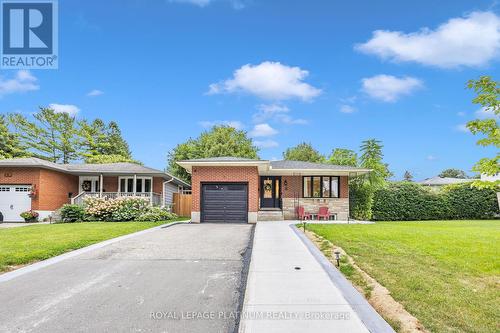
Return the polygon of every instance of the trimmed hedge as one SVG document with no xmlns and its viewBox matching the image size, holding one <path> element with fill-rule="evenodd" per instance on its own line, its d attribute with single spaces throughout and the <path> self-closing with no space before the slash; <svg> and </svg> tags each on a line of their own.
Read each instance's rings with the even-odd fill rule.
<svg viewBox="0 0 500 333">
<path fill-rule="evenodd" d="M 356 220 L 370 220 L 372 217 L 372 209 L 374 193 L 370 185 L 366 183 L 360 182 L 354 180 L 349 183 L 349 190 L 350 212 L 350 217 Z"/>
<path fill-rule="evenodd" d="M 489 189 L 478 189 L 466 184 L 464 185 L 449 185 L 444 188 L 442 194 L 446 200 L 450 210 L 449 218 L 454 219 L 488 219 L 493 218 L 500 213 L 496 191 Z"/>
<path fill-rule="evenodd" d="M 390 221 L 456 219 L 486 219 L 493 218 L 500 213 L 495 192 L 491 190 L 471 188 L 469 184 L 450 185 L 445 187 L 439 191 L 433 191 L 428 188 L 421 185 L 409 182 L 390 183 L 387 186 L 376 191 L 374 195 L 373 212 L 373 219 Z"/>
</svg>

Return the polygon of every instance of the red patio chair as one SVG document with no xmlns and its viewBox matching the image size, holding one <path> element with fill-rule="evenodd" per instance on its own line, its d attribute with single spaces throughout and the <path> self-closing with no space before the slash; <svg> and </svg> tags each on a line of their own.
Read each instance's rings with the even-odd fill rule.
<svg viewBox="0 0 500 333">
<path fill-rule="evenodd" d="M 304 207 L 303 206 L 299 206 L 298 208 L 297 206 L 297 211 L 299 219 L 300 220 L 304 220 L 308 219 L 310 220 L 312 219 L 312 215 L 309 213 L 305 213 Z"/>
<path fill-rule="evenodd" d="M 320 219 L 323 218 L 326 220 L 329 220 L 330 216 L 329 209 L 328 207 L 320 207 L 319 209 L 318 216 L 318 220 L 322 220 Z"/>
</svg>

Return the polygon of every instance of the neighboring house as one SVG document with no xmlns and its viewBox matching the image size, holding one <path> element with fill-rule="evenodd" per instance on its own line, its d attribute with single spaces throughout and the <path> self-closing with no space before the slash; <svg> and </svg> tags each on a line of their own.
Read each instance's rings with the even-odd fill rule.
<svg viewBox="0 0 500 333">
<path fill-rule="evenodd" d="M 487 181 L 491 182 L 500 181 L 500 173 L 497 174 L 492 176 L 484 175 L 486 174 L 481 174 L 481 178 L 479 178 L 483 181 Z"/>
<path fill-rule="evenodd" d="M 0 159 L 0 214 L 4 221 L 22 221 L 20 213 L 30 209 L 38 212 L 42 220 L 66 203 L 82 203 L 85 197 L 104 197 L 139 196 L 150 200 L 150 204 L 163 206 L 172 204 L 172 194 L 190 188 L 189 184 L 162 171 L 131 163 L 89 164 L 58 164 L 36 158 Z"/>
<path fill-rule="evenodd" d="M 350 177 L 368 173 L 371 170 L 353 167 L 293 161 L 273 161 L 226 157 L 213 158 L 179 161 L 178 164 L 184 168 L 191 174 L 192 192 L 192 222 L 244 222 L 253 223 L 264 220 L 297 219 L 297 207 L 304 207 L 306 212 L 317 214 L 320 207 L 328 207 L 331 214 L 340 220 L 347 220 L 349 216 L 349 192 L 348 181 Z"/>
<path fill-rule="evenodd" d="M 458 178 L 442 177 L 436 176 L 434 177 L 425 179 L 425 180 L 418 182 L 417 183 L 437 189 L 441 187 L 446 185 L 457 184 L 468 183 L 474 181 L 474 179 L 466 179 Z"/>
</svg>

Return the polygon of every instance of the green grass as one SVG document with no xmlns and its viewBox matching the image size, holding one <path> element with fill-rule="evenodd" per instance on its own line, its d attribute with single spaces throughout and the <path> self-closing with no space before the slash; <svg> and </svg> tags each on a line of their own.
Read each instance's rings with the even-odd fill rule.
<svg viewBox="0 0 500 333">
<path fill-rule="evenodd" d="M 21 265 L 28 264 L 62 254 L 66 252 L 84 247 L 95 243 L 127 234 L 146 229 L 159 225 L 184 219 L 180 218 L 175 220 L 170 220 L 167 222 L 94 222 L 72 223 L 36 225 L 12 228 L 4 228 L 0 229 L 0 272 L 8 271 L 16 266 Z"/>
<path fill-rule="evenodd" d="M 500 328 L 500 220 L 494 221 L 444 221 L 422 222 L 382 222 L 370 225 L 308 225 L 308 229 L 329 240 L 334 244 L 341 247 L 355 260 L 356 264 L 388 289 L 395 300 L 399 302 L 429 330 L 433 332 L 498 332 Z M 350 272 L 344 272 L 348 278 Z"/>
</svg>

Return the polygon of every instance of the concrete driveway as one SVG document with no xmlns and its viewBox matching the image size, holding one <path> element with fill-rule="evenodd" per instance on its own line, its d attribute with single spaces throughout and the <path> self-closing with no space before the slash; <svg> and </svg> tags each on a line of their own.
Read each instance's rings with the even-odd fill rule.
<svg viewBox="0 0 500 333">
<path fill-rule="evenodd" d="M 224 332 L 233 332 L 236 328 L 235 312 L 239 310 L 242 299 L 241 292 L 244 288 L 245 270 L 244 255 L 251 243 L 252 226 L 245 224 L 181 224 L 130 238 L 0 283 L 0 332 Z"/>
</svg>

